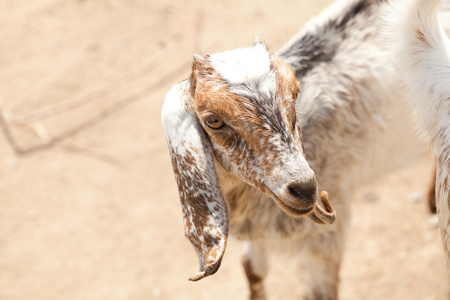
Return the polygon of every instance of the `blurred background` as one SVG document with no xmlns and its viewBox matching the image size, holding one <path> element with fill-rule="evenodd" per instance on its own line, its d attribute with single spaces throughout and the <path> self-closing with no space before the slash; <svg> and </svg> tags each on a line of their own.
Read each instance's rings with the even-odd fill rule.
<svg viewBox="0 0 450 300">
<path fill-rule="evenodd" d="M 189 76 L 190 65 L 193 53 L 207 54 L 250 45 L 255 35 L 277 50 L 300 29 L 303 24 L 331 2 L 323 0 L 227 0 L 217 1 L 195 0 L 46 0 L 18 1 L 0 0 L 0 173 L 0 300 L 110 299 L 245 299 L 249 293 L 240 261 L 241 244 L 231 237 L 220 271 L 213 276 L 196 283 L 188 282 L 187 278 L 195 274 L 198 267 L 197 257 L 185 237 L 178 195 L 160 120 L 160 113 L 165 94 L 171 86 Z M 428 156 L 406 168 L 362 189 L 352 205 L 353 217 L 341 279 L 341 299 L 444 299 L 447 294 L 445 263 L 438 229 L 430 226 L 425 197 L 431 179 L 432 165 Z M 299 299 L 302 293 L 305 275 L 292 257 L 273 255 L 271 272 L 267 280 L 267 290 L 271 299 Z"/>
</svg>

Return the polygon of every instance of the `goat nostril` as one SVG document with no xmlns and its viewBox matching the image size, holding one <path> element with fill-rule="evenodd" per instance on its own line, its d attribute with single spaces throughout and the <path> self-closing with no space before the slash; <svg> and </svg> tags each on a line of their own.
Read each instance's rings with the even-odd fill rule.
<svg viewBox="0 0 450 300">
<path fill-rule="evenodd" d="M 316 191 L 316 186 L 317 185 L 313 184 L 312 184 L 290 183 L 287 188 L 289 193 L 295 198 L 308 199 L 315 198 L 313 197 Z"/>
</svg>

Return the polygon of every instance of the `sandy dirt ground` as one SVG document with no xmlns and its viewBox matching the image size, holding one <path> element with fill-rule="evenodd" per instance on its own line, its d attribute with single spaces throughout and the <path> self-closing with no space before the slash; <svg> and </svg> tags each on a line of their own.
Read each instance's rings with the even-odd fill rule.
<svg viewBox="0 0 450 300">
<path fill-rule="evenodd" d="M 179 200 L 160 120 L 160 112 L 164 97 L 170 86 L 188 76 L 192 53 L 206 54 L 250 45 L 255 34 L 277 50 L 310 18 L 322 10 L 330 1 L 320 0 L 227 0 L 217 1 L 195 0 L 188 1 L 144 0 L 46 0 L 18 1 L 0 0 L 0 105 L 7 122 L 0 137 L 0 300 L 163 299 L 244 299 L 249 295 L 240 262 L 241 243 L 231 237 L 220 271 L 216 275 L 194 284 L 186 279 L 197 271 L 198 263 L 194 252 L 184 235 Z M 430 226 L 425 197 L 432 169 L 431 158 L 425 157 L 411 166 L 362 189 L 352 206 L 353 218 L 341 278 L 341 299 L 446 299 L 445 263 L 438 230 Z M 297 299 L 301 297 L 306 275 L 291 257 L 272 255 L 272 270 L 267 280 L 267 290 L 271 299 Z"/>
</svg>

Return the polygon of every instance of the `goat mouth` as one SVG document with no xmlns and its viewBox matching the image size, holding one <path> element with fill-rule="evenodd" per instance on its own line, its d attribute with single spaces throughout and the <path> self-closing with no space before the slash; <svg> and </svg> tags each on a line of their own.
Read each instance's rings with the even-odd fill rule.
<svg viewBox="0 0 450 300">
<path fill-rule="evenodd" d="M 277 203 L 281 209 L 287 213 L 288 214 L 294 216 L 303 216 L 308 214 L 312 212 L 315 206 L 314 205 L 308 208 L 303 209 L 295 208 L 289 205 L 278 199 Z"/>
</svg>

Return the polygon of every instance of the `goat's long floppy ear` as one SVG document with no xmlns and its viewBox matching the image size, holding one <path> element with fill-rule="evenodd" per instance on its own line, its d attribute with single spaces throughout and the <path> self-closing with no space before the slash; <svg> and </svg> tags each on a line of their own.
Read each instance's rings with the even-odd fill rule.
<svg viewBox="0 0 450 300">
<path fill-rule="evenodd" d="M 204 130 L 201 126 L 195 114 L 191 109 L 192 93 L 195 87 L 191 87 L 191 80 L 187 80 L 174 86 L 167 94 L 162 111 L 162 120 L 168 144 L 175 176 L 179 191 L 184 220 L 185 234 L 192 244 L 199 258 L 200 270 L 196 275 L 190 278 L 192 282 L 213 274 L 218 270 L 226 247 L 229 223 L 228 208 L 222 194 L 215 169 L 212 154 L 212 148 Z"/>
</svg>

